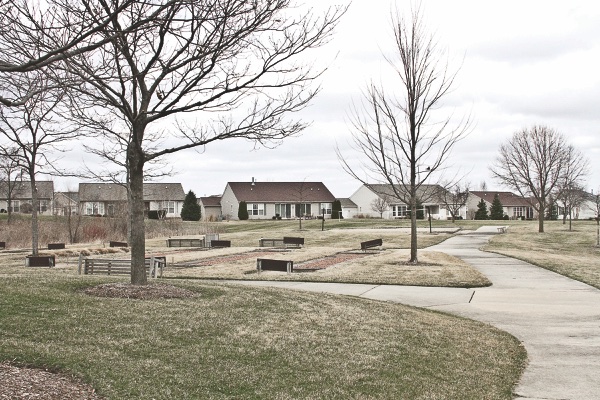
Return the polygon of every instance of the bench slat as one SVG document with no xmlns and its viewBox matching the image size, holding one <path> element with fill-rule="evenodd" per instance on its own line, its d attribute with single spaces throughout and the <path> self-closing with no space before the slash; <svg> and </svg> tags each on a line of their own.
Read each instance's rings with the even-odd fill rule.
<svg viewBox="0 0 600 400">
<path fill-rule="evenodd" d="M 382 246 L 382 239 L 375 239 L 373 240 L 372 240 L 361 242 L 361 250 L 365 250 L 369 248 L 375 247 Z"/>
</svg>

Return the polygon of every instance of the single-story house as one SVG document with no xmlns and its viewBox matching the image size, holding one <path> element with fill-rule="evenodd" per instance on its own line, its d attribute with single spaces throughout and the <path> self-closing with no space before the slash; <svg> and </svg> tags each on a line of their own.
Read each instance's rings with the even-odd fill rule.
<svg viewBox="0 0 600 400">
<path fill-rule="evenodd" d="M 11 211 L 17 213 L 31 213 L 32 209 L 32 190 L 30 181 L 18 181 L 14 182 L 10 182 L 10 187 L 8 182 L 0 182 L 0 210 L 8 211 L 10 206 Z M 36 181 L 39 202 L 38 213 L 42 215 L 52 215 L 54 187 L 53 181 Z M 9 206 L 9 196 L 11 204 Z"/>
<path fill-rule="evenodd" d="M 221 208 L 224 218 L 238 219 L 239 202 L 245 201 L 250 219 L 270 219 L 279 217 L 285 219 L 303 217 L 311 218 L 324 214 L 326 218 L 331 218 L 332 210 L 332 204 L 336 198 L 322 182 L 256 182 L 253 178 L 252 182 L 231 182 L 227 184 L 221 199 Z"/>
<path fill-rule="evenodd" d="M 583 220 L 592 219 L 597 218 L 598 208 L 596 197 L 593 193 L 589 193 L 585 192 L 579 193 L 580 201 L 578 205 L 573 207 L 572 212 L 571 218 L 576 220 L 580 219 Z M 558 207 L 558 219 L 569 218 L 568 214 L 567 216 L 563 215 L 565 212 L 565 207 L 563 201 L 560 199 L 556 199 L 556 203 Z"/>
<path fill-rule="evenodd" d="M 53 215 L 63 216 L 70 215 L 74 215 L 79 214 L 79 192 L 56 192 L 54 195 L 54 200 Z"/>
<path fill-rule="evenodd" d="M 221 208 L 221 195 L 213 195 L 211 196 L 206 196 L 198 198 L 198 203 L 201 208 L 201 216 L 203 220 L 210 221 L 216 221 L 220 219 L 222 215 Z"/>
<path fill-rule="evenodd" d="M 79 183 L 79 198 L 80 206 L 83 215 L 91 215 L 112 216 L 123 215 L 127 213 L 127 189 L 124 184 L 110 183 Z M 143 191 L 144 195 L 145 211 L 164 210 L 167 218 L 174 217 L 180 217 L 181 210 L 185 198 L 185 194 L 180 183 L 144 183 Z"/>
<path fill-rule="evenodd" d="M 534 208 L 531 203 L 530 199 L 525 198 L 511 192 L 487 191 L 470 191 L 467 202 L 468 213 L 467 218 L 473 219 L 477 210 L 477 205 L 482 199 L 486 202 L 488 211 L 490 210 L 494 198 L 497 194 L 503 207 L 504 214 L 508 216 L 511 219 L 531 219 L 535 218 Z"/>
<path fill-rule="evenodd" d="M 339 199 L 342 210 L 342 214 L 343 218 L 350 219 L 348 218 L 353 218 L 357 215 L 358 211 L 358 207 L 351 199 L 347 198 L 339 198 L 337 199 L 338 201 Z M 332 216 L 332 218 L 336 218 L 338 216 Z"/>
<path fill-rule="evenodd" d="M 388 184 L 371 184 L 367 185 L 363 184 L 357 190 L 350 198 L 358 207 L 356 216 L 363 217 L 390 219 L 397 219 L 408 218 L 410 210 L 410 206 L 398 198 L 394 192 L 394 188 Z M 425 217 L 429 213 L 432 219 L 447 219 L 450 215 L 442 201 L 440 194 L 443 189 L 440 185 L 434 185 L 424 184 L 419 187 L 417 195 L 420 199 Z M 460 215 L 463 216 L 464 212 L 462 209 Z"/>
</svg>

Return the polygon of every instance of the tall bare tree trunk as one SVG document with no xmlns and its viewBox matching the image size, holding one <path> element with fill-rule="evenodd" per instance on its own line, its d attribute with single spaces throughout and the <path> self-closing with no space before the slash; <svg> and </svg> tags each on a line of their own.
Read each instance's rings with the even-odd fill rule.
<svg viewBox="0 0 600 400">
<path fill-rule="evenodd" d="M 129 221 L 131 229 L 130 239 L 131 255 L 131 284 L 136 285 L 143 285 L 147 284 L 147 277 L 145 267 L 145 232 L 144 209 L 143 188 L 144 172 L 143 174 L 144 162 L 144 155 L 142 149 L 132 141 L 128 148 L 128 160 L 129 166 L 128 185 L 129 207 L 130 211 L 129 216 Z"/>
<path fill-rule="evenodd" d="M 39 223 L 38 219 L 39 199 L 37 187 L 34 173 L 30 173 L 30 179 L 32 198 L 32 214 L 31 218 L 32 230 L 32 255 L 36 256 L 38 255 L 39 241 Z"/>
</svg>

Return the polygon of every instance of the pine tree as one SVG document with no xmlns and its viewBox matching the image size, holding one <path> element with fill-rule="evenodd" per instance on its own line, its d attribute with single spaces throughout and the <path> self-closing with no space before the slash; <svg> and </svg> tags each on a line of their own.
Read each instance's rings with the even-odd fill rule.
<svg viewBox="0 0 600 400">
<path fill-rule="evenodd" d="M 199 221 L 201 217 L 201 208 L 198 203 L 197 198 L 194 192 L 190 190 L 187 194 L 184 201 L 181 212 L 181 217 L 183 221 Z"/>
<path fill-rule="evenodd" d="M 249 216 L 247 208 L 247 203 L 244 201 L 240 201 L 239 205 L 238 214 L 238 219 L 241 220 L 248 220 L 249 218 Z"/>
<path fill-rule="evenodd" d="M 490 214 L 489 219 L 494 220 L 501 220 L 505 217 L 504 216 L 503 206 L 499 198 L 500 197 L 497 193 L 494 197 L 492 204 L 490 208 Z"/>
<path fill-rule="evenodd" d="M 339 200 L 335 200 L 332 204 L 332 218 L 336 218 L 341 219 L 343 218 L 342 212 L 342 208 L 341 203 Z"/>
<path fill-rule="evenodd" d="M 486 202 L 482 199 L 481 199 L 477 206 L 477 210 L 475 214 L 475 220 L 487 220 L 488 218 L 488 213 L 487 206 Z"/>
</svg>

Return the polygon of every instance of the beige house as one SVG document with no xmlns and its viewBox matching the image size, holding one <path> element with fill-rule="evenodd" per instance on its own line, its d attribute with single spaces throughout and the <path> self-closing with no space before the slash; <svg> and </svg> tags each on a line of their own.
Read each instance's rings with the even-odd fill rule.
<svg viewBox="0 0 600 400">
<path fill-rule="evenodd" d="M 124 184 L 106 183 L 79 183 L 79 202 L 82 215 L 110 216 L 115 216 L 127 214 L 127 189 Z M 145 211 L 164 210 L 166 218 L 180 217 L 181 210 L 185 198 L 185 194 L 180 183 L 144 183 L 143 192 L 144 197 Z"/>
<path fill-rule="evenodd" d="M 215 195 L 211 196 L 199 197 L 198 202 L 201 208 L 201 215 L 203 220 L 210 221 L 216 221 L 222 218 L 221 207 L 221 195 Z"/>
<path fill-rule="evenodd" d="M 7 212 L 10 208 L 13 213 L 31 213 L 32 209 L 32 193 L 30 181 L 18 181 L 14 182 L 0 182 L 0 212 Z M 38 213 L 41 215 L 52 215 L 54 187 L 53 181 L 36 181 L 39 202 Z"/>
<path fill-rule="evenodd" d="M 54 200 L 53 215 L 62 216 L 79 214 L 79 192 L 56 192 L 54 195 Z"/>
<path fill-rule="evenodd" d="M 478 203 L 483 199 L 487 205 L 488 212 L 490 209 L 496 193 L 503 207 L 504 214 L 508 216 L 511 219 L 531 219 L 535 218 L 534 209 L 529 199 L 522 197 L 511 192 L 487 191 L 470 191 L 469 194 L 467 203 L 468 213 L 468 219 L 473 219 L 477 210 Z"/>
<path fill-rule="evenodd" d="M 286 219 L 303 217 L 308 218 L 315 218 L 323 214 L 328 218 L 332 218 L 332 204 L 336 199 L 324 184 L 320 182 L 256 182 L 253 178 L 252 182 L 228 182 L 220 202 L 223 217 L 238 220 L 239 202 L 246 201 L 249 219 L 266 219 L 279 218 Z"/>
</svg>

